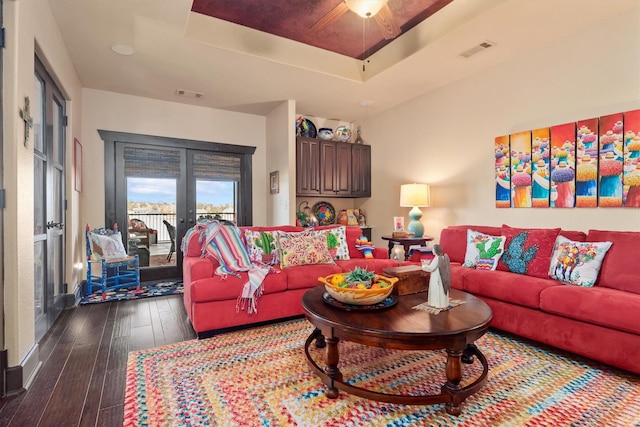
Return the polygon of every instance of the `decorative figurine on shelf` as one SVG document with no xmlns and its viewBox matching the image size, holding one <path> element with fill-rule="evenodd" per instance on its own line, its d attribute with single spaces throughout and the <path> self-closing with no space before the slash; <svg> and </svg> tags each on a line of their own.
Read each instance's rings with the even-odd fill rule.
<svg viewBox="0 0 640 427">
<path fill-rule="evenodd" d="M 298 209 L 296 213 L 296 225 L 303 227 L 311 227 L 319 225 L 319 222 L 317 218 L 313 213 L 307 201 L 304 201 L 299 204 Z M 304 202 L 305 206 L 303 208 L 302 205 Z"/>
<path fill-rule="evenodd" d="M 356 243 L 355 247 L 363 253 L 364 257 L 364 258 L 369 259 L 373 258 L 373 253 L 374 247 L 372 242 L 369 242 L 367 237 L 365 236 L 360 236 L 357 240 L 356 238 Z"/>
<path fill-rule="evenodd" d="M 354 142 L 357 144 L 363 144 L 364 142 L 361 136 L 361 129 L 359 125 L 358 124 L 356 132 L 357 134 L 357 135 Z"/>
<path fill-rule="evenodd" d="M 430 277 L 427 302 L 429 306 L 441 309 L 446 309 L 449 305 L 449 297 L 451 280 L 450 263 L 449 255 L 443 253 L 442 247 L 437 244 L 433 246 L 433 254 L 436 256 L 431 260 L 422 260 L 422 270 L 431 273 Z"/>
<path fill-rule="evenodd" d="M 363 210 L 361 209 L 354 209 L 353 213 L 357 220 L 358 225 L 362 227 L 366 226 L 366 217 Z"/>
</svg>

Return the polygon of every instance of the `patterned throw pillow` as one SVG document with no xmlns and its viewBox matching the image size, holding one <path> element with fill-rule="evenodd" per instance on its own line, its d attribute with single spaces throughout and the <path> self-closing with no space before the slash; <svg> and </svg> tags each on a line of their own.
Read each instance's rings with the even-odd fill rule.
<svg viewBox="0 0 640 427">
<path fill-rule="evenodd" d="M 318 264 L 335 264 L 335 263 L 328 249 L 326 236 L 307 231 L 300 233 L 286 233 L 282 232 L 277 234 L 277 242 L 280 260 L 280 266 L 282 269 L 295 266 Z"/>
<path fill-rule="evenodd" d="M 527 229 L 513 228 L 503 224 L 501 234 L 506 237 L 506 242 L 504 248 L 504 253 L 499 261 L 498 270 L 508 271 L 519 274 L 523 274 L 536 277 L 547 278 L 550 261 L 556 239 L 560 231 L 560 228 L 548 229 Z"/>
<path fill-rule="evenodd" d="M 251 261 L 264 263 L 270 265 L 275 265 L 279 264 L 279 259 L 276 241 L 278 231 L 256 231 L 248 229 L 244 229 L 244 240 L 245 240 Z"/>
<path fill-rule="evenodd" d="M 101 234 L 93 232 L 89 233 L 91 248 L 91 259 L 94 261 L 99 261 L 103 259 L 107 261 L 120 258 L 125 258 L 128 256 L 122 242 L 122 238 L 120 232 L 108 234 Z"/>
<path fill-rule="evenodd" d="M 552 257 L 548 274 L 552 278 L 567 284 L 571 284 L 586 287 L 593 287 L 597 279 L 601 265 L 606 254 L 613 242 L 578 242 L 572 241 L 563 236 L 558 236 Z"/>
<path fill-rule="evenodd" d="M 465 256 L 465 260 L 463 266 L 483 270 L 495 270 L 498 264 L 498 261 L 502 255 L 506 238 L 505 236 L 492 236 L 469 229 L 467 231 L 467 243 Z"/>
<path fill-rule="evenodd" d="M 334 260 L 349 260 L 350 258 L 349 249 L 346 237 L 346 226 L 341 226 L 332 228 L 317 230 L 313 232 L 326 238 L 328 249 Z"/>
</svg>

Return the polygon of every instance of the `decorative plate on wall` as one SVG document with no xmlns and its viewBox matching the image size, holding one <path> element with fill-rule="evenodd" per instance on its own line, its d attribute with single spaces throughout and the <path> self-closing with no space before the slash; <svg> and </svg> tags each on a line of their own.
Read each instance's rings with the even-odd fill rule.
<svg viewBox="0 0 640 427">
<path fill-rule="evenodd" d="M 319 225 L 327 225 L 335 223 L 336 216 L 334 207 L 328 202 L 320 201 L 313 205 L 312 210 L 319 222 Z"/>
</svg>

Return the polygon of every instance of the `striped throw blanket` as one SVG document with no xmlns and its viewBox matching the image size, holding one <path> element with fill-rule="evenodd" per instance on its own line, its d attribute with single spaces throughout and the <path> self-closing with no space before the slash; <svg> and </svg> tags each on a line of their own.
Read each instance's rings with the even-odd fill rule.
<svg viewBox="0 0 640 427">
<path fill-rule="evenodd" d="M 217 221 L 211 221 L 206 224 L 206 231 L 203 226 L 200 231 L 204 231 L 205 241 L 204 250 L 205 254 L 217 260 L 220 264 L 215 273 L 224 279 L 230 274 L 240 277 L 239 272 L 248 272 L 249 279 L 244 285 L 236 307 L 237 311 L 246 309 L 248 314 L 257 313 L 257 299 L 262 294 L 263 288 L 262 284 L 267 274 L 271 271 L 270 267 L 251 262 L 246 248 L 241 238 L 238 228 L 234 226 L 224 225 Z"/>
</svg>

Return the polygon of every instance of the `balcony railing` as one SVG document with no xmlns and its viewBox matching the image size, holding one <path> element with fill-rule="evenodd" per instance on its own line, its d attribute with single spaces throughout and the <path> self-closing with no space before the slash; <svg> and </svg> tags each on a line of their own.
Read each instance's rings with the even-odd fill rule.
<svg viewBox="0 0 640 427">
<path fill-rule="evenodd" d="M 129 212 L 128 215 L 129 219 L 137 219 L 143 221 L 146 225 L 149 228 L 157 231 L 157 242 L 170 242 L 171 240 L 166 227 L 163 222 L 163 219 L 175 227 L 177 224 L 177 215 L 174 213 L 162 213 L 158 214 L 154 213 L 137 213 Z M 197 214 L 196 218 L 199 220 L 203 218 L 220 219 L 230 220 L 235 222 L 236 212 L 203 212 Z"/>
</svg>

